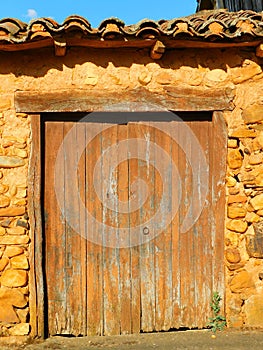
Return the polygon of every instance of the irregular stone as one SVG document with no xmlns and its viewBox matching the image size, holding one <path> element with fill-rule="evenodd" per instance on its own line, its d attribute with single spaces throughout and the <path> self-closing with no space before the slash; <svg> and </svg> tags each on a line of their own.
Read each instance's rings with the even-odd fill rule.
<svg viewBox="0 0 263 350">
<path fill-rule="evenodd" d="M 5 250 L 5 251 L 4 255 L 8 257 L 9 258 L 13 258 L 11 257 L 17 256 L 24 253 L 24 249 L 20 247 L 14 246 L 7 246 Z"/>
<path fill-rule="evenodd" d="M 28 321 L 29 312 L 28 308 L 24 308 L 26 309 L 16 309 L 16 312 L 18 316 L 21 323 L 27 323 Z"/>
<path fill-rule="evenodd" d="M 13 288 L 18 287 L 22 287 L 26 285 L 28 280 L 28 276 L 26 271 L 22 270 L 13 270 L 9 269 L 4 271 L 0 279 L 1 284 L 4 286 Z"/>
<path fill-rule="evenodd" d="M 0 217 L 17 216 L 19 216 L 25 214 L 25 207 L 19 207 L 11 206 L 13 207 L 4 208 L 0 208 Z"/>
<path fill-rule="evenodd" d="M 236 263 L 235 264 L 240 262 L 241 260 L 241 258 L 239 250 L 235 248 L 234 249 L 228 248 L 225 253 L 226 258 L 228 262 L 232 263 Z"/>
<path fill-rule="evenodd" d="M 0 167 L 3 168 L 11 168 L 20 167 L 24 165 L 25 165 L 25 161 L 23 159 L 13 156 L 0 156 Z"/>
<path fill-rule="evenodd" d="M 9 186 L 5 184 L 2 184 L 1 182 L 0 187 L 0 194 L 6 193 L 9 189 Z"/>
<path fill-rule="evenodd" d="M 257 137 L 258 134 L 257 131 L 242 127 L 234 130 L 230 133 L 230 137 L 243 138 L 253 138 Z"/>
<path fill-rule="evenodd" d="M 10 225 L 12 221 L 13 220 L 8 219 L 7 220 L 1 221 L 0 224 L 1 227 L 8 228 Z"/>
<path fill-rule="evenodd" d="M 254 154 L 250 156 L 249 159 L 249 163 L 252 165 L 257 165 L 262 163 L 263 161 L 263 154 Z"/>
<path fill-rule="evenodd" d="M 259 258 L 263 258 L 263 234 L 257 234 L 253 235 L 246 235 L 246 245 L 247 251 L 250 257 Z"/>
<path fill-rule="evenodd" d="M 157 74 L 155 78 L 156 78 L 157 83 L 163 85 L 168 85 L 173 83 L 174 82 L 174 78 L 170 73 L 166 72 L 161 72 Z"/>
<path fill-rule="evenodd" d="M 257 104 L 253 104 L 251 105 L 243 111 L 243 117 L 246 124 L 251 124 L 263 121 L 263 105 Z"/>
<path fill-rule="evenodd" d="M 263 216 L 263 209 L 257 211 L 257 215 L 262 216 Z"/>
<path fill-rule="evenodd" d="M 16 227 L 8 228 L 6 229 L 7 233 L 7 234 L 14 235 L 24 235 L 26 232 L 25 228 L 17 226 Z"/>
<path fill-rule="evenodd" d="M 236 169 L 241 167 L 242 166 L 243 158 L 241 154 L 238 149 L 232 149 L 228 150 L 228 155 L 227 159 L 229 167 L 232 169 Z"/>
<path fill-rule="evenodd" d="M 19 118 L 27 118 L 28 116 L 28 114 L 24 113 L 16 113 L 16 116 Z"/>
<path fill-rule="evenodd" d="M 18 245 L 25 244 L 29 243 L 29 237 L 26 235 L 17 236 L 13 235 L 6 235 L 4 236 L 0 236 L 0 244 L 3 245 Z"/>
<path fill-rule="evenodd" d="M 91 76 L 87 76 L 85 80 L 85 84 L 94 86 L 97 85 L 98 81 L 98 75 L 89 75 Z"/>
<path fill-rule="evenodd" d="M 231 314 L 239 315 L 240 314 L 243 302 L 243 301 L 238 294 L 232 294 L 230 300 L 228 300 L 227 306 L 228 308 L 231 312 Z"/>
<path fill-rule="evenodd" d="M 228 204 L 239 203 L 246 203 L 248 198 L 246 197 L 248 196 L 236 195 L 231 195 L 229 196 L 228 197 Z"/>
<path fill-rule="evenodd" d="M 236 219 L 228 221 L 226 226 L 228 230 L 234 231 L 239 233 L 243 233 L 247 230 L 247 226 L 248 227 L 246 222 L 241 220 L 234 220 Z"/>
<path fill-rule="evenodd" d="M 0 322 L 9 323 L 17 323 L 20 321 L 17 315 L 14 310 L 13 306 L 10 304 L 6 304 L 6 301 L 1 301 L 0 299 L 0 311 L 1 309 L 0 316 Z"/>
<path fill-rule="evenodd" d="M 20 269 L 27 270 L 29 269 L 29 265 L 27 257 L 26 258 L 25 254 L 21 254 L 23 255 L 14 256 L 16 257 L 11 258 L 11 265 L 13 269 Z"/>
<path fill-rule="evenodd" d="M 9 263 L 9 259 L 6 257 L 2 257 L 0 260 L 0 271 L 3 271 Z"/>
<path fill-rule="evenodd" d="M 9 329 L 9 334 L 12 336 L 23 336 L 28 335 L 30 331 L 30 327 L 29 323 L 18 323 L 13 327 Z"/>
<path fill-rule="evenodd" d="M 18 288 L 21 293 L 25 295 L 29 295 L 29 287 L 28 286 L 24 287 Z"/>
<path fill-rule="evenodd" d="M 228 142 L 228 147 L 231 148 L 237 148 L 238 146 L 238 141 L 235 139 L 229 139 Z"/>
<path fill-rule="evenodd" d="M 230 288 L 233 293 L 240 293 L 245 291 L 243 290 L 250 288 L 255 288 L 254 283 L 251 276 L 248 272 L 249 271 L 244 270 L 235 275 L 231 280 L 229 284 Z"/>
<path fill-rule="evenodd" d="M 225 236 L 225 244 L 228 246 L 237 247 L 239 243 L 239 237 L 237 233 L 231 232 L 227 232 Z"/>
<path fill-rule="evenodd" d="M 263 328 L 263 299 L 262 294 L 258 294 L 260 295 L 254 295 L 249 298 L 246 302 L 244 308 L 244 312 L 246 316 L 246 322 L 249 327 Z"/>
<path fill-rule="evenodd" d="M 263 209 L 263 194 L 261 194 L 256 196 L 250 200 L 250 203 L 255 210 L 259 210 Z"/>
<path fill-rule="evenodd" d="M 215 69 L 208 71 L 205 77 L 205 84 L 208 86 L 217 85 L 217 84 L 225 81 L 226 80 L 228 75 L 224 70 L 220 69 Z"/>
<path fill-rule="evenodd" d="M 250 223 L 255 223 L 260 221 L 261 219 L 261 217 L 255 213 L 253 212 L 248 212 L 246 216 L 246 221 Z"/>
<path fill-rule="evenodd" d="M 27 204 L 27 200 L 24 198 L 17 198 L 19 199 L 14 198 L 13 200 L 12 198 L 12 204 L 16 206 L 25 206 Z"/>
<path fill-rule="evenodd" d="M 148 85 L 151 82 L 152 78 L 152 72 L 151 74 L 148 70 L 147 72 L 145 71 L 143 72 L 142 72 L 138 79 L 139 82 L 144 86 Z"/>
<path fill-rule="evenodd" d="M 263 136 L 261 131 L 260 134 L 254 139 L 252 143 L 252 147 L 253 151 L 258 152 L 263 150 Z"/>
<path fill-rule="evenodd" d="M 10 304 L 16 307 L 23 308 L 27 305 L 27 301 L 23 293 L 22 294 L 19 290 L 12 288 L 0 288 L 0 300 L 1 302 L 5 302 L 6 304 Z"/>
<path fill-rule="evenodd" d="M 262 73 L 262 70 L 260 66 L 255 62 L 251 60 L 247 59 L 245 59 L 242 65 L 242 67 L 238 67 L 232 68 L 230 70 L 231 78 L 233 82 L 233 83 L 238 84 L 250 79 L 257 75 Z"/>
<path fill-rule="evenodd" d="M 232 328 L 242 328 L 244 323 L 243 320 L 242 316 L 238 315 L 234 315 L 236 316 L 230 316 L 228 320 L 228 326 Z"/>
<path fill-rule="evenodd" d="M 239 194 L 240 190 L 238 187 L 233 187 L 235 188 L 231 187 L 233 188 L 229 188 L 228 193 L 229 191 L 229 195 L 235 195 Z"/>
<path fill-rule="evenodd" d="M 233 177 L 232 176 L 228 176 L 226 180 L 226 183 L 228 187 L 232 187 L 236 185 L 237 184 L 237 180 Z"/>
<path fill-rule="evenodd" d="M 27 190 L 28 189 L 19 187 L 17 188 L 18 190 L 16 197 L 19 198 L 25 198 L 27 195 Z"/>
<path fill-rule="evenodd" d="M 1 111 L 5 110 L 10 109 L 10 108 L 12 104 L 11 99 L 7 97 L 1 97 L 0 100 L 0 109 Z"/>
<path fill-rule="evenodd" d="M 4 227 L 0 226 L 0 236 L 1 236 L 5 235 L 6 231 Z"/>
<path fill-rule="evenodd" d="M 29 228 L 28 222 L 24 220 L 18 219 L 16 223 L 17 226 L 23 227 L 27 229 Z"/>
<path fill-rule="evenodd" d="M 12 151 L 12 155 L 17 156 L 21 158 L 27 158 L 28 156 L 28 154 L 26 150 L 17 148 L 14 148 Z"/>
<path fill-rule="evenodd" d="M 177 71 L 176 72 L 176 80 L 183 82 L 185 84 L 192 86 L 199 86 L 202 82 L 204 78 L 205 72 L 206 71 L 197 70 L 190 67 L 183 66 Z"/>
<path fill-rule="evenodd" d="M 0 208 L 4 208 L 9 206 L 10 202 L 10 198 L 8 198 L 8 197 L 4 195 L 0 195 Z"/>
<path fill-rule="evenodd" d="M 229 218 L 233 219 L 237 218 L 241 218 L 245 217 L 247 212 L 245 208 L 241 207 L 233 206 L 228 206 L 227 210 L 227 214 Z"/>
<path fill-rule="evenodd" d="M 228 269 L 231 271 L 239 270 L 240 269 L 244 267 L 245 266 L 245 262 L 241 262 L 239 263 L 231 264 L 227 265 Z"/>
<path fill-rule="evenodd" d="M 10 188 L 9 192 L 12 197 L 16 195 L 17 191 L 17 186 L 13 185 L 10 187 Z"/>
</svg>

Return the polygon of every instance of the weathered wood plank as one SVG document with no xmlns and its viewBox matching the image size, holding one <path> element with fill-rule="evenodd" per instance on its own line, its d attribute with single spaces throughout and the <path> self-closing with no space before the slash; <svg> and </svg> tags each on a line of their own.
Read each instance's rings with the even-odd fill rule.
<svg viewBox="0 0 263 350">
<path fill-rule="evenodd" d="M 155 211 L 154 204 L 154 195 L 155 191 L 154 186 L 154 169 L 152 164 L 154 163 L 154 153 L 150 148 L 150 142 L 154 142 L 155 138 L 155 134 L 147 123 L 143 123 L 139 122 L 137 126 L 137 138 L 146 141 L 146 146 L 144 150 L 143 159 L 139 159 L 139 178 L 145 182 L 144 186 L 147 186 L 147 198 L 145 202 L 143 200 L 143 192 L 145 195 L 145 190 L 139 184 L 139 196 L 141 205 L 140 212 L 140 235 L 150 235 L 154 238 L 154 232 L 151 232 L 147 225 L 147 221 L 151 219 Z M 155 249 L 154 240 L 141 244 L 140 249 L 140 258 L 141 280 L 141 330 L 144 332 L 150 332 L 155 330 Z"/>
<path fill-rule="evenodd" d="M 29 195 L 28 202 L 28 212 L 30 219 L 31 241 L 31 246 L 29 255 L 30 269 L 30 295 L 29 302 L 31 322 L 31 336 L 44 338 L 44 286 L 42 261 L 43 257 L 42 216 L 40 203 L 41 201 L 41 151 L 41 124 L 40 115 L 31 115 L 31 124 L 32 142 L 31 147 L 29 168 L 28 191 Z"/>
<path fill-rule="evenodd" d="M 30 91 L 17 91 L 15 94 L 15 107 L 18 112 L 28 112 L 32 113 L 49 112 L 74 112 L 109 111 L 111 106 L 118 105 L 121 100 L 123 106 L 125 106 L 125 102 L 140 111 L 142 107 L 140 103 L 135 107 L 134 103 L 143 102 L 148 105 L 150 110 L 154 106 L 154 110 L 164 110 L 162 109 L 181 111 L 194 111 L 233 110 L 234 91 L 230 88 L 220 88 L 203 90 L 203 88 L 190 88 L 174 87 L 164 87 L 163 92 L 152 92 L 143 87 L 138 88 L 131 90 L 119 91 L 111 91 L 70 89 L 62 91 L 60 90 L 50 92 Z M 127 111 L 128 107 L 118 107 L 120 111 Z"/>
<path fill-rule="evenodd" d="M 132 146 L 134 153 L 138 156 L 129 160 L 129 198 L 130 202 L 134 207 L 134 209 L 130 208 L 129 218 L 130 222 L 130 229 L 135 232 L 133 237 L 130 236 L 131 242 L 134 238 L 134 241 L 138 240 L 140 233 L 139 229 L 134 229 L 140 225 L 140 221 L 139 194 L 139 189 L 136 185 L 136 181 L 138 181 L 139 175 L 138 142 L 129 141 L 129 150 Z M 141 329 L 141 313 L 140 276 L 140 246 L 138 245 L 131 248 L 131 297 L 132 329 L 132 333 L 139 333 Z M 128 124 L 128 139 L 131 140 L 136 139 L 137 135 L 137 124 L 132 122 Z"/>
<path fill-rule="evenodd" d="M 104 226 L 103 231 L 104 244 L 103 251 L 103 262 L 104 286 L 103 290 L 104 310 L 104 335 L 119 335 L 120 333 L 121 307 L 120 300 L 120 260 L 119 249 L 115 247 L 119 240 L 119 232 L 118 228 L 119 224 L 118 203 L 117 189 L 118 185 L 118 175 L 116 169 L 116 165 L 118 161 L 118 155 L 117 152 L 109 157 L 104 157 L 102 161 L 102 180 L 103 216 L 102 221 Z M 117 126 L 109 124 L 109 128 L 102 133 L 102 155 L 110 147 L 115 144 L 118 140 Z M 114 210 L 108 208 L 108 201 L 114 208 Z M 108 227 L 114 227 L 113 232 L 108 231 Z M 110 243 L 112 247 L 109 246 Z"/>
<path fill-rule="evenodd" d="M 45 213 L 45 240 L 46 252 L 45 256 L 46 268 L 47 292 L 48 304 L 48 326 L 50 335 L 63 334 L 67 329 L 66 309 L 67 309 L 66 281 L 65 260 L 65 225 L 63 216 L 60 213 L 64 211 L 63 202 L 59 208 L 54 188 L 55 174 L 55 166 L 58 150 L 63 140 L 64 135 L 63 131 L 64 123 L 45 122 L 45 138 L 50 141 L 45 143 L 45 176 L 46 180 L 45 187 L 44 207 Z M 59 158 L 59 167 L 61 170 L 57 176 L 56 180 L 60 185 L 62 199 L 65 188 L 64 183 L 64 159 Z M 50 142 L 52 142 L 52 147 L 50 147 Z M 58 213 L 54 216 L 52 213 Z"/>
<path fill-rule="evenodd" d="M 103 335 L 104 329 L 104 323 L 103 288 L 103 236 L 102 238 L 103 233 L 100 229 L 100 223 L 102 223 L 102 204 L 97 195 L 101 196 L 101 185 L 98 189 L 100 193 L 96 194 L 94 187 L 93 172 L 96 163 L 101 154 L 101 136 L 99 133 L 102 125 L 93 123 L 85 123 L 86 133 L 86 178 L 87 182 L 85 195 L 86 199 L 86 207 L 89 214 L 93 217 L 94 221 L 88 219 L 86 228 L 87 238 L 87 334 L 92 336 L 95 335 Z M 97 136 L 93 139 L 96 134 Z"/>
<path fill-rule="evenodd" d="M 172 298 L 173 304 L 172 327 L 176 329 L 180 328 L 181 324 L 181 281 L 180 250 L 180 234 L 179 211 L 177 208 L 180 198 L 180 188 L 178 185 L 177 188 L 174 192 L 174 196 L 172 199 L 172 211 L 175 215 L 172 222 L 172 272 L 173 286 L 172 284 L 173 291 Z M 176 121 L 172 121 L 170 127 L 171 133 L 173 137 L 171 153 L 171 157 L 174 164 L 176 168 L 173 168 L 172 175 L 174 184 L 176 177 L 180 175 L 180 171 L 177 175 L 176 169 L 179 171 L 179 148 L 178 144 L 179 134 L 179 128 L 180 124 Z"/>
<path fill-rule="evenodd" d="M 79 200 L 75 193 L 74 194 L 69 190 L 73 184 L 74 188 L 78 188 L 79 182 L 78 175 L 76 175 L 75 171 L 78 167 L 78 160 L 76 156 L 79 152 L 79 145 L 83 144 L 81 138 L 84 136 L 77 132 L 78 127 L 78 123 L 69 122 L 65 122 L 63 132 L 64 137 L 62 143 L 64 150 L 64 158 L 66 163 L 64 180 L 65 188 L 64 204 L 65 210 L 65 264 L 64 268 L 65 272 L 66 314 L 66 328 L 63 333 L 77 336 L 83 334 L 82 323 L 83 315 L 82 311 L 84 307 L 82 297 L 81 282 L 82 270 L 85 266 L 83 261 L 81 261 L 81 238 L 78 226 L 80 229 L 80 221 Z M 63 142 L 70 132 L 71 138 L 71 142 Z M 72 221 L 73 221 L 77 224 L 76 227 L 72 227 Z M 74 153 L 72 155 L 72 149 L 74 149 Z"/>
<path fill-rule="evenodd" d="M 155 211 L 160 210 L 161 216 L 161 221 L 169 223 L 168 226 L 164 227 L 156 236 L 155 241 L 155 290 L 156 294 L 155 327 L 155 331 L 168 330 L 172 327 L 172 245 L 171 226 L 172 192 L 172 185 L 171 148 L 171 136 L 167 133 L 162 132 L 158 130 L 158 126 L 162 127 L 162 123 L 155 123 L 154 127 L 155 135 L 155 144 L 159 146 L 168 156 L 169 160 L 168 162 L 164 161 L 164 157 L 156 152 L 155 153 L 155 178 L 154 201 Z M 157 218 L 155 224 L 156 229 L 161 225 Z M 159 170 L 162 174 L 160 177 Z"/>
<path fill-rule="evenodd" d="M 119 146 L 117 158 L 118 160 L 118 182 L 117 191 L 119 206 L 118 225 L 119 229 L 126 233 L 121 235 L 120 239 L 124 238 L 126 243 L 124 247 L 119 249 L 120 279 L 120 304 L 121 308 L 120 323 L 120 328 L 121 334 L 130 334 L 131 332 L 132 319 L 131 310 L 131 268 L 130 264 L 131 260 L 130 243 L 130 229 L 129 231 L 130 221 L 129 212 L 125 213 L 124 207 L 127 203 L 129 210 L 129 167 L 128 152 L 129 152 L 127 139 L 128 137 L 128 125 L 117 125 L 118 138 L 118 142 L 123 144 Z"/>
</svg>

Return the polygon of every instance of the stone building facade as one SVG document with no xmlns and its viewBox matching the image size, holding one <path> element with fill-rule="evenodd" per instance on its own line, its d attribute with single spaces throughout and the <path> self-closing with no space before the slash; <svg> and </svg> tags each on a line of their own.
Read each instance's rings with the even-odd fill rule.
<svg viewBox="0 0 263 350">
<path fill-rule="evenodd" d="M 169 22 L 146 21 L 131 27 L 125 27 L 121 21 L 113 20 L 104 21 L 98 30 L 92 29 L 86 20 L 78 17 L 72 17 L 59 26 L 51 20 L 35 20 L 28 26 L 16 20 L 8 19 L 0 21 L 0 223 L 0 325 L 1 335 L 40 335 L 33 325 L 39 317 L 35 308 L 35 291 L 38 286 L 34 276 L 35 256 L 32 228 L 36 219 L 30 213 L 28 206 L 36 194 L 32 192 L 32 182 L 28 175 L 30 167 L 34 166 L 32 159 L 32 113 L 24 111 L 18 96 L 21 91 L 25 94 L 57 92 L 61 90 L 69 92 L 80 91 L 94 94 L 98 93 L 122 94 L 142 88 L 147 91 L 161 96 L 168 87 L 175 87 L 190 98 L 196 96 L 217 96 L 223 92 L 229 103 L 229 108 L 225 108 L 223 112 L 228 138 L 228 154 L 226 168 L 226 198 L 225 218 L 221 218 L 225 223 L 225 310 L 228 327 L 263 328 L 263 322 L 263 74 L 262 70 L 263 62 L 263 14 L 250 12 L 228 13 L 224 11 L 213 11 Z"/>
</svg>

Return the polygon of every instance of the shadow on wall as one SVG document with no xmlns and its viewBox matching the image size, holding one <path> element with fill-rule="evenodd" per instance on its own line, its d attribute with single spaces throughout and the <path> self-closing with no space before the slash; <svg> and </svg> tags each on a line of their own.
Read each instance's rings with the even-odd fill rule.
<svg viewBox="0 0 263 350">
<path fill-rule="evenodd" d="M 263 65 L 263 60 L 256 57 L 254 52 L 254 48 L 238 49 L 184 49 L 167 50 L 167 51 L 161 60 L 155 61 L 150 58 L 148 49 L 101 49 L 69 48 L 65 57 L 58 57 L 54 56 L 53 48 L 46 48 L 44 49 L 16 52 L 1 52 L 0 57 L 1 75 L 6 74 L 12 74 L 16 77 L 20 77 L 24 76 L 36 78 L 44 77 L 50 70 L 63 72 L 69 69 L 73 69 L 88 63 L 102 69 L 101 73 L 103 74 L 103 70 L 113 68 L 130 68 L 137 65 L 144 66 L 150 64 L 154 64 L 157 68 L 171 69 L 175 70 L 181 68 L 182 66 L 194 68 L 222 69 L 226 72 L 228 67 L 232 68 L 242 66 L 245 59 L 249 59 L 259 64 Z"/>
</svg>

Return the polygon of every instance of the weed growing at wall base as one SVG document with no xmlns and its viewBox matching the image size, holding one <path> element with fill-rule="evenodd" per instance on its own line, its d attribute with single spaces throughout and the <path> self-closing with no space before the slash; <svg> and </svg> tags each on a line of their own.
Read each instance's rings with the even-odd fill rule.
<svg viewBox="0 0 263 350">
<path fill-rule="evenodd" d="M 218 331 L 222 331 L 226 326 L 226 318 L 220 314 L 221 306 L 220 308 L 220 303 L 222 300 L 222 299 L 218 292 L 213 292 L 212 300 L 210 304 L 213 313 L 213 317 L 210 317 L 209 320 L 208 326 L 214 334 Z"/>
</svg>

